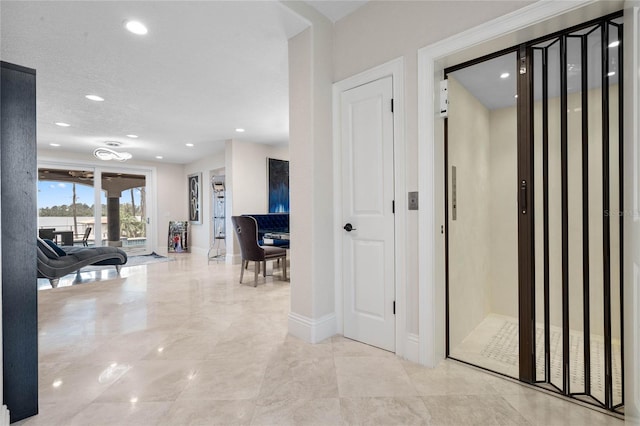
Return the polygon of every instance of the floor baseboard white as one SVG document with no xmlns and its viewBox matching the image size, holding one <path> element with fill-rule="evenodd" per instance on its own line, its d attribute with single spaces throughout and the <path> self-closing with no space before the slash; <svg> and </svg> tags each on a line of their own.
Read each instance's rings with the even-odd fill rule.
<svg viewBox="0 0 640 426">
<path fill-rule="evenodd" d="M 10 424 L 10 413 L 6 405 L 2 405 L 0 408 L 0 426 L 9 426 Z"/>
<path fill-rule="evenodd" d="M 290 334 L 304 341 L 311 343 L 318 343 L 336 334 L 336 317 L 334 312 L 317 319 L 306 317 L 290 311 L 288 321 Z"/>
<path fill-rule="evenodd" d="M 405 346 L 405 352 L 404 357 L 408 360 L 416 363 L 420 363 L 420 352 L 419 337 L 417 334 L 407 333 L 406 341 Z"/>
</svg>

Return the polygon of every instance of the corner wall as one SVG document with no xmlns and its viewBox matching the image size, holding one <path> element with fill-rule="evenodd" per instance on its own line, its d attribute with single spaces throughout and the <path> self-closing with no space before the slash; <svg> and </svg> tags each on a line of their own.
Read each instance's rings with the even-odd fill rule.
<svg viewBox="0 0 640 426">
<path fill-rule="evenodd" d="M 282 2 L 312 25 L 312 26 L 289 40 L 289 81 L 290 143 L 291 167 L 290 171 L 291 199 L 291 283 L 291 311 L 289 315 L 289 333 L 313 344 L 336 333 L 333 244 L 333 204 L 332 181 L 333 173 L 332 108 L 333 58 L 334 35 L 331 22 L 306 3 L 295 1 Z"/>
</svg>

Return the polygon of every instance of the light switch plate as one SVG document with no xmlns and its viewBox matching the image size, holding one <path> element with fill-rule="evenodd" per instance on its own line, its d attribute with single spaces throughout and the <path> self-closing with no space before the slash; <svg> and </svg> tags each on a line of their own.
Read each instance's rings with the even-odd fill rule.
<svg viewBox="0 0 640 426">
<path fill-rule="evenodd" d="M 408 210 L 418 210 L 419 206 L 419 200 L 418 193 L 417 191 L 415 192 L 409 192 L 408 195 Z"/>
</svg>

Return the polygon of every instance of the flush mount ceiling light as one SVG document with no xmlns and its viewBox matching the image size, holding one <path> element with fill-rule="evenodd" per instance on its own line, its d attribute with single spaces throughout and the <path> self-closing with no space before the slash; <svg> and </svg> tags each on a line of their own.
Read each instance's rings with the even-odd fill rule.
<svg viewBox="0 0 640 426">
<path fill-rule="evenodd" d="M 610 48 L 614 48 L 620 45 L 620 41 L 618 40 L 612 42 L 607 46 Z"/>
<path fill-rule="evenodd" d="M 60 147 L 61 145 L 57 143 L 50 143 L 49 145 L 53 147 Z"/>
<path fill-rule="evenodd" d="M 122 162 L 132 158 L 131 154 L 127 152 L 117 152 L 108 148 L 98 148 L 94 150 L 93 155 L 97 158 L 101 160 L 106 161 L 114 160 Z"/>
<path fill-rule="evenodd" d="M 192 143 L 186 143 L 185 145 L 188 147 L 194 147 L 194 144 Z"/>
<path fill-rule="evenodd" d="M 154 157 L 157 159 L 163 159 L 163 156 L 157 155 L 159 156 Z"/>
<path fill-rule="evenodd" d="M 241 128 L 236 128 L 235 131 L 239 133 L 245 132 L 245 129 Z"/>
<path fill-rule="evenodd" d="M 148 31 L 145 25 L 138 21 L 130 20 L 132 21 L 127 21 L 125 24 L 126 29 L 131 32 L 138 35 L 143 35 L 147 34 Z"/>
<path fill-rule="evenodd" d="M 510 73 L 506 72 L 505 72 L 501 74 L 500 77 L 501 79 L 505 79 L 509 77 L 510 75 Z"/>
<path fill-rule="evenodd" d="M 57 126 L 64 127 L 70 127 L 70 124 L 62 122 L 57 122 L 55 123 Z"/>
<path fill-rule="evenodd" d="M 130 138 L 134 138 L 132 139 L 138 138 L 138 135 L 132 134 L 127 134 L 126 136 Z"/>
<path fill-rule="evenodd" d="M 89 94 L 84 97 L 86 98 L 93 101 L 100 102 L 104 101 L 104 98 L 101 97 L 97 95 Z"/>
</svg>

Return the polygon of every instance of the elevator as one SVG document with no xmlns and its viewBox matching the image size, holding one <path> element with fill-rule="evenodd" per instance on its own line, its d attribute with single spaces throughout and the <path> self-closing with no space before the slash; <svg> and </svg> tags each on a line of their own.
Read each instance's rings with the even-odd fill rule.
<svg viewBox="0 0 640 426">
<path fill-rule="evenodd" d="M 616 13 L 477 59 L 445 69 L 448 98 L 448 115 L 445 119 L 445 235 L 447 356 L 620 414 L 624 412 L 624 380 L 622 312 L 623 206 L 622 118 L 623 92 L 623 34 L 622 13 Z"/>
</svg>

